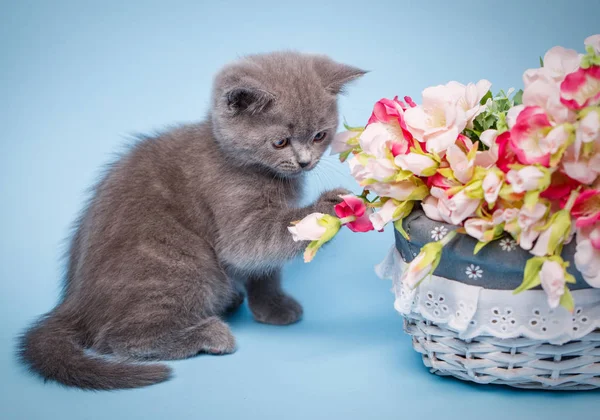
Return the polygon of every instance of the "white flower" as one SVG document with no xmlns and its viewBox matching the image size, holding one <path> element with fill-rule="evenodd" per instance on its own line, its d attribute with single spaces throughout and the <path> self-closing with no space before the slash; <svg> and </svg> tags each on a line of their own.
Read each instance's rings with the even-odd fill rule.
<svg viewBox="0 0 600 420">
<path fill-rule="evenodd" d="M 592 47 L 595 53 L 595 54 L 600 55 L 600 34 L 596 34 L 596 35 L 589 36 L 589 37 L 585 39 L 584 43 L 587 48 L 589 46 Z"/>
<path fill-rule="evenodd" d="M 288 227 L 289 232 L 292 234 L 294 241 L 315 241 L 320 239 L 326 231 L 326 227 L 322 226 L 318 221 L 325 215 L 321 213 L 312 213 L 292 226 Z"/>
<path fill-rule="evenodd" d="M 431 232 L 431 238 L 436 241 L 438 241 L 445 237 L 448 232 L 448 230 L 443 226 L 436 226 Z"/>
<path fill-rule="evenodd" d="M 538 189 L 540 185 L 540 181 L 544 178 L 544 174 L 541 170 L 534 166 L 527 166 L 518 170 L 511 169 L 506 176 L 507 181 L 511 184 L 514 192 L 518 194 L 526 191 L 530 191 Z"/>
<path fill-rule="evenodd" d="M 462 190 L 450 199 L 448 199 L 446 204 L 449 211 L 449 220 L 451 224 L 458 225 L 462 223 L 466 219 L 472 216 L 476 211 L 480 203 L 480 199 L 474 199 L 467 196 L 464 190 Z"/>
<path fill-rule="evenodd" d="M 462 183 L 465 184 L 469 182 L 473 176 L 474 168 L 474 159 L 469 159 L 468 155 L 457 145 L 453 144 L 448 147 L 446 153 L 446 157 L 456 179 Z"/>
<path fill-rule="evenodd" d="M 421 203 L 422 209 L 427 217 L 432 220 L 441 222 L 445 220 L 440 213 L 438 205 L 440 201 L 435 197 L 429 194 Z"/>
<path fill-rule="evenodd" d="M 594 232 L 589 229 L 579 229 L 576 236 L 577 242 L 576 252 L 574 258 L 576 267 L 580 272 L 585 281 L 592 287 L 596 288 L 600 288 L 600 249 L 596 248 L 594 244 L 600 242 L 600 240 L 592 234 Z M 596 231 L 600 230 L 600 227 L 596 227 Z"/>
<path fill-rule="evenodd" d="M 427 151 L 442 154 L 446 151 L 449 146 L 455 143 L 459 133 L 467 126 L 467 119 L 466 114 L 462 106 L 458 104 L 460 98 L 453 94 L 452 89 L 447 86 L 440 85 L 425 89 L 422 94 L 423 100 L 421 106 L 412 107 L 406 110 L 405 115 L 405 120 L 408 129 L 415 138 L 421 142 L 425 142 L 427 147 Z"/>
<path fill-rule="evenodd" d="M 575 144 L 576 148 L 576 155 L 579 156 L 580 149 L 584 143 L 591 143 L 600 140 L 600 112 L 596 111 L 590 111 L 585 117 L 581 119 L 577 127 L 576 134 L 576 140 Z"/>
<path fill-rule="evenodd" d="M 483 274 L 483 270 L 479 267 L 481 266 L 475 266 L 474 264 L 470 264 L 472 265 L 468 266 L 465 272 L 468 277 L 472 279 L 482 278 Z"/>
<path fill-rule="evenodd" d="M 494 223 L 490 220 L 479 218 L 470 218 L 464 222 L 464 227 L 468 235 L 476 239 L 481 242 L 486 242 L 486 233 L 494 230 Z"/>
<path fill-rule="evenodd" d="M 546 292 L 549 306 L 554 309 L 559 305 L 562 296 L 565 292 L 565 285 L 566 281 L 564 268 L 558 263 L 554 261 L 545 261 L 542 266 L 539 276 L 543 290 Z"/>
<path fill-rule="evenodd" d="M 502 186 L 503 182 L 496 171 L 490 170 L 486 175 L 483 180 L 482 187 L 484 191 L 484 198 L 488 204 L 493 205 L 497 199 Z"/>
<path fill-rule="evenodd" d="M 389 150 L 388 143 L 391 140 L 403 138 L 403 135 L 399 126 L 398 128 L 398 132 L 394 132 L 392 125 L 375 122 L 376 123 L 369 124 L 361 134 L 359 138 L 359 144 L 364 152 L 377 158 L 387 158 L 386 150 Z"/>
<path fill-rule="evenodd" d="M 394 202 L 393 200 L 388 200 L 381 208 L 379 211 L 371 213 L 368 217 L 376 230 L 381 231 L 386 225 L 394 220 L 393 215 L 396 210 L 398 206 Z"/>
<path fill-rule="evenodd" d="M 353 131 L 345 131 L 335 135 L 333 140 L 331 144 L 331 155 L 342 153 L 352 149 L 354 147 L 348 144 L 348 142 L 351 139 L 357 136 L 357 133 Z"/>
<path fill-rule="evenodd" d="M 503 238 L 499 243 L 499 245 L 503 251 L 510 252 L 511 252 L 516 249 L 517 245 L 516 241 L 514 239 L 510 238 Z"/>
<path fill-rule="evenodd" d="M 452 81 L 445 85 L 447 89 L 449 89 L 457 100 L 458 106 L 464 111 L 467 121 L 467 127 L 472 127 L 472 122 L 479 114 L 485 110 L 486 106 L 480 104 L 481 99 L 484 97 L 491 87 L 491 83 L 487 80 L 483 79 L 476 84 L 470 83 L 466 86 L 460 83 Z"/>
<path fill-rule="evenodd" d="M 507 124 L 510 130 L 516 123 L 516 121 L 518 116 L 525 107 L 524 105 L 518 105 L 509 109 L 507 113 L 506 118 Z"/>
<path fill-rule="evenodd" d="M 429 176 L 434 175 L 439 164 L 429 156 L 416 153 L 407 153 L 409 154 L 395 156 L 395 162 L 401 169 L 410 171 L 417 176 Z"/>
</svg>

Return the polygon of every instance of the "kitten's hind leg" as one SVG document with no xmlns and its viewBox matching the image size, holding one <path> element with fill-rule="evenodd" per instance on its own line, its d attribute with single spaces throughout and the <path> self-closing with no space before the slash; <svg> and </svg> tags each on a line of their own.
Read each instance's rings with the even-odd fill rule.
<svg viewBox="0 0 600 420">
<path fill-rule="evenodd" d="M 167 323 L 153 322 L 138 329 L 135 324 L 128 324 L 127 329 L 122 329 L 111 334 L 110 345 L 113 353 L 117 355 L 139 359 L 173 360 L 186 358 L 195 356 L 200 353 L 221 354 L 233 353 L 236 347 L 235 339 L 226 323 L 214 315 L 185 328 L 173 329 L 174 325 Z"/>
</svg>

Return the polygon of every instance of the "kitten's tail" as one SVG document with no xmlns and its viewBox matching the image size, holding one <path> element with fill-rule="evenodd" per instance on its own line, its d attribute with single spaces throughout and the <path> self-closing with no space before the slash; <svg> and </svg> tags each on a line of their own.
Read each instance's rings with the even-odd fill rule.
<svg viewBox="0 0 600 420">
<path fill-rule="evenodd" d="M 85 354 L 83 346 L 79 345 L 77 339 L 79 335 L 68 319 L 61 316 L 56 310 L 41 319 L 27 331 L 23 335 L 20 339 L 19 348 L 19 356 L 23 363 L 33 372 L 37 373 L 47 380 L 53 380 L 65 385 L 94 390 L 106 390 L 141 387 L 169 380 L 171 373 L 170 367 L 162 364 L 155 364 L 127 363 L 119 361 L 111 361 L 103 358 Z"/>
</svg>

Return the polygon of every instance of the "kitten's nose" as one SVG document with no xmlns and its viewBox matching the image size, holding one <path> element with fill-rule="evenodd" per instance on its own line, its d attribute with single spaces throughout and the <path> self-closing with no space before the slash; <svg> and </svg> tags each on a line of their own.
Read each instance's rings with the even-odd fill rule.
<svg viewBox="0 0 600 420">
<path fill-rule="evenodd" d="M 311 161 L 299 161 L 298 164 L 299 164 L 301 168 L 305 168 L 305 167 L 309 166 L 310 162 Z"/>
</svg>

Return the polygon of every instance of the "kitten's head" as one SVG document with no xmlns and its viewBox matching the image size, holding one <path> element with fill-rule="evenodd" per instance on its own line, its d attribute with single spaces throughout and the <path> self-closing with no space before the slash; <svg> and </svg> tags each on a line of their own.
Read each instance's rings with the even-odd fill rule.
<svg viewBox="0 0 600 420">
<path fill-rule="evenodd" d="M 214 85 L 212 119 L 214 134 L 221 148 L 238 163 L 261 166 L 283 176 L 295 176 L 315 167 L 336 132 L 338 123 L 337 96 L 342 90 L 345 84 L 365 74 L 363 70 L 336 62 L 325 56 L 285 52 L 249 56 L 224 68 L 216 77 Z"/>
</svg>

